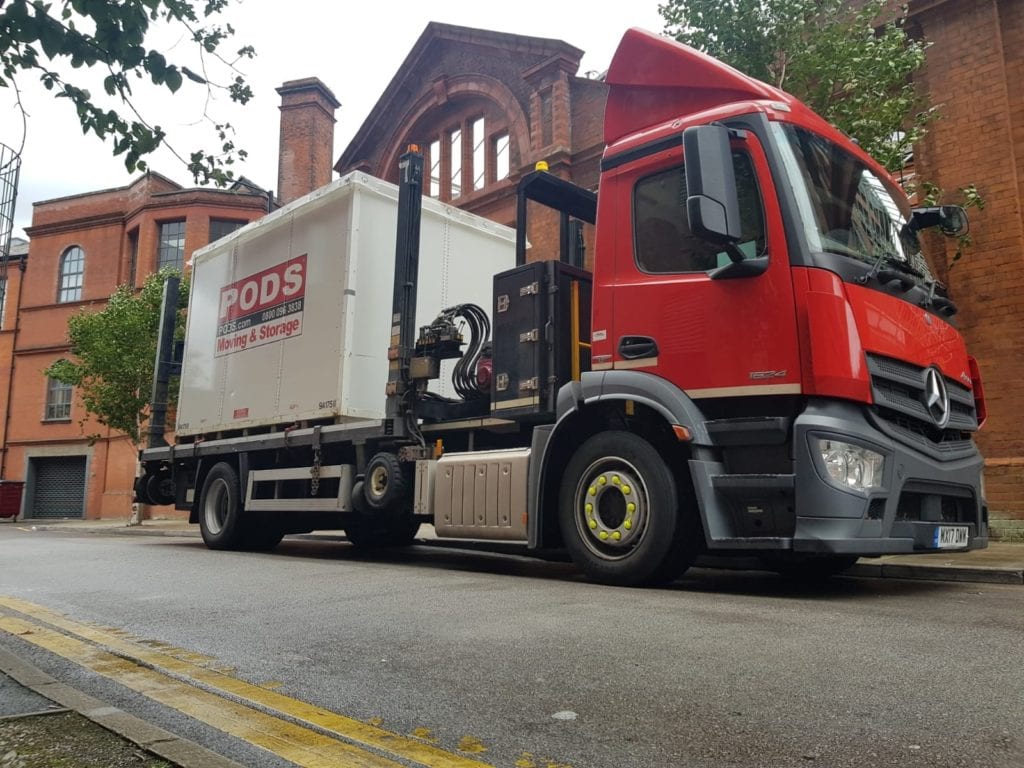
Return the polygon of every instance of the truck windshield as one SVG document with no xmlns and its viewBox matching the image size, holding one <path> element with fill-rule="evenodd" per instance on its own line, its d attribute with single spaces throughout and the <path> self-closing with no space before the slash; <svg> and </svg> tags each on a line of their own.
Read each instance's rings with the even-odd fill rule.
<svg viewBox="0 0 1024 768">
<path fill-rule="evenodd" d="M 905 197 L 890 180 L 881 178 L 860 160 L 828 140 L 795 125 L 772 123 L 792 183 L 810 251 L 819 254 L 836 254 L 871 265 L 879 263 L 906 273 L 920 283 L 930 283 L 932 278 L 915 236 L 905 227 L 910 215 L 910 207 Z"/>
</svg>

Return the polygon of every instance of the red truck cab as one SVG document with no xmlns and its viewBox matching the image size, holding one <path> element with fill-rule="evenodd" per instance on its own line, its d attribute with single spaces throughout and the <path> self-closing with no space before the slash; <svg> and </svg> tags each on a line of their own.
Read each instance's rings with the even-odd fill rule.
<svg viewBox="0 0 1024 768">
<path fill-rule="evenodd" d="M 956 307 L 943 294 L 919 249 L 915 229 L 923 220 L 885 170 L 846 137 L 794 98 L 676 42 L 634 29 L 625 35 L 607 74 L 606 143 L 598 195 L 591 337 L 592 372 L 584 376 L 579 402 L 620 397 L 647 404 L 692 433 L 688 464 L 709 551 L 758 551 L 778 561 L 838 569 L 861 555 L 987 546 L 987 515 L 981 481 L 982 459 L 971 437 L 985 417 L 978 371 L 951 319 Z M 613 558 L 615 545 L 594 539 L 588 546 Z"/>
</svg>

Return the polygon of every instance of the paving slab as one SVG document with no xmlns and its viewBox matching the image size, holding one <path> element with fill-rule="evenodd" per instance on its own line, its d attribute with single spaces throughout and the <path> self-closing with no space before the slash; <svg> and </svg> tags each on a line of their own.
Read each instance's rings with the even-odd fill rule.
<svg viewBox="0 0 1024 768">
<path fill-rule="evenodd" d="M 17 687 L 49 704 L 50 711 L 74 711 L 95 723 L 181 768 L 243 768 L 240 764 L 115 707 L 110 706 L 49 676 L 25 660 L 4 648 L 0 648 L 0 684 L 9 681 L 16 696 L 22 696 Z M 0 687 L 0 697 L 8 689 Z M 27 712 L 20 715 L 37 714 Z"/>
</svg>

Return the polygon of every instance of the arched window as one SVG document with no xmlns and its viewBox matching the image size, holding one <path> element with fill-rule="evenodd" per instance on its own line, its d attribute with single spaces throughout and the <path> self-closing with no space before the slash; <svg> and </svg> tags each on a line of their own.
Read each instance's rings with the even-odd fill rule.
<svg viewBox="0 0 1024 768">
<path fill-rule="evenodd" d="M 84 271 L 84 252 L 79 246 L 72 246 L 65 251 L 60 260 L 60 267 L 58 289 L 58 301 L 62 303 L 81 300 Z"/>
<path fill-rule="evenodd" d="M 503 113 L 499 105 L 486 98 L 470 96 L 452 100 L 443 108 L 427 111 L 409 132 L 407 141 L 402 144 L 416 143 L 425 148 L 425 167 L 429 172 L 424 191 L 428 195 L 446 202 L 456 202 L 468 194 L 482 190 L 507 178 L 510 170 L 508 116 Z"/>
</svg>

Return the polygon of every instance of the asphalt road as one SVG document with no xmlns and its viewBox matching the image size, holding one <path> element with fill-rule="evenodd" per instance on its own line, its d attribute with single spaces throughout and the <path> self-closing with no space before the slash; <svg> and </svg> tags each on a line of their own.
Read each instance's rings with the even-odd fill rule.
<svg viewBox="0 0 1024 768">
<path fill-rule="evenodd" d="M 0 524 L 0 643 L 58 679 L 248 766 L 284 766 L 290 762 L 257 745 L 259 737 L 227 734 L 239 716 L 208 717 L 179 690 L 171 694 L 147 678 L 160 672 L 164 652 L 228 675 L 236 702 L 247 704 L 254 690 L 315 704 L 322 716 L 410 736 L 440 752 L 506 768 L 603 768 L 703 766 L 974 766 L 1020 768 L 1024 761 L 1024 587 L 840 578 L 825 586 L 794 586 L 770 574 L 696 570 L 668 589 L 622 590 L 585 583 L 569 565 L 419 546 L 391 556 L 360 556 L 346 543 L 288 540 L 273 554 L 209 552 L 197 539 L 71 535 Z M 429 764 L 401 745 L 388 754 L 397 766 Z M 142 672 L 121 668 L 149 648 L 157 652 Z M 218 678 L 195 688 L 197 697 L 218 689 Z M 118 656 L 101 655 L 80 636 Z M 194 674 L 179 663 L 178 679 Z"/>
</svg>

